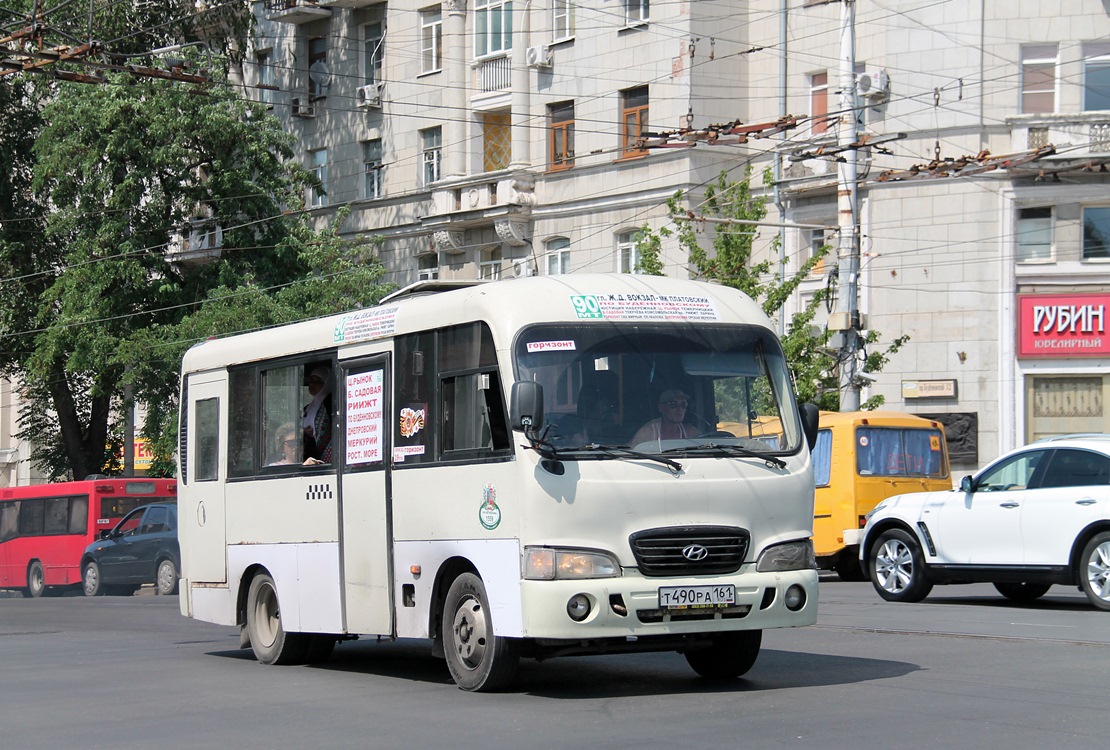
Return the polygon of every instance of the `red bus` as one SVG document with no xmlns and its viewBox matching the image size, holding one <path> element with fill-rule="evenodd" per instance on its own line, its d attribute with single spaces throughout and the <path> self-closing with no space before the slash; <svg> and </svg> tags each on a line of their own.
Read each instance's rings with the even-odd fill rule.
<svg viewBox="0 0 1110 750">
<path fill-rule="evenodd" d="M 19 589 L 27 597 L 40 597 L 47 587 L 75 585 L 81 582 L 80 564 L 83 550 L 104 531 L 109 530 L 127 513 L 138 506 L 158 501 L 176 501 L 177 480 L 168 479 L 100 478 L 80 481 L 0 489 L 0 589 Z"/>
</svg>

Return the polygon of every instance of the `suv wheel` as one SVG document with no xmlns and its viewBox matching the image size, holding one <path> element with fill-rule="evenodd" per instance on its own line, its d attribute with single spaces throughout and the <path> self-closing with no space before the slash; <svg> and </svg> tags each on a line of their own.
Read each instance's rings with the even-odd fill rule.
<svg viewBox="0 0 1110 750">
<path fill-rule="evenodd" d="M 869 558 L 869 573 L 875 590 L 884 600 L 900 602 L 918 602 L 925 598 L 934 585 L 925 578 L 923 556 L 921 548 L 914 536 L 900 529 L 891 529 L 882 533 L 872 546 Z"/>
<path fill-rule="evenodd" d="M 1081 589 L 1093 605 L 1100 609 L 1110 611 L 1110 532 L 1101 532 L 1093 537 L 1085 547 L 1079 562 L 1079 580 Z"/>
</svg>

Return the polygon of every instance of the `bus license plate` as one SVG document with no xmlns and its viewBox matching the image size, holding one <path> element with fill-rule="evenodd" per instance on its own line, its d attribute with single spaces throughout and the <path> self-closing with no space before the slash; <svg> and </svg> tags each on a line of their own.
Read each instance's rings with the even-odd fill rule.
<svg viewBox="0 0 1110 750">
<path fill-rule="evenodd" d="M 692 607 L 723 607 L 733 605 L 735 601 L 735 585 L 669 587 L 659 587 L 658 592 L 659 604 L 660 608 L 678 609 Z"/>
</svg>

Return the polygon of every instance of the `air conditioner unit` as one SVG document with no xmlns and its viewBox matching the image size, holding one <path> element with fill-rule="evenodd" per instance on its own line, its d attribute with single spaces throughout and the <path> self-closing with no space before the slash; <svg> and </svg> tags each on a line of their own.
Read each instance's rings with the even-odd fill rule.
<svg viewBox="0 0 1110 750">
<path fill-rule="evenodd" d="M 314 106 L 307 102 L 307 98 L 297 97 L 291 98 L 292 111 L 293 117 L 310 118 L 315 117 L 315 110 Z"/>
<path fill-rule="evenodd" d="M 856 79 L 857 94 L 869 99 L 883 99 L 888 96 L 890 83 L 887 72 L 883 70 L 870 70 L 857 74 Z"/>
<path fill-rule="evenodd" d="M 546 46 L 533 46 L 526 49 L 526 65 L 533 68 L 550 67 L 552 64 L 552 54 L 550 48 Z"/>
<path fill-rule="evenodd" d="M 519 278 L 533 276 L 535 273 L 535 269 L 531 260 L 527 258 L 514 260 L 512 270 L 513 276 Z"/>
<path fill-rule="evenodd" d="M 374 83 L 358 87 L 356 94 L 357 102 L 357 106 L 362 109 L 380 108 L 382 104 L 382 99 L 383 83 Z"/>
</svg>

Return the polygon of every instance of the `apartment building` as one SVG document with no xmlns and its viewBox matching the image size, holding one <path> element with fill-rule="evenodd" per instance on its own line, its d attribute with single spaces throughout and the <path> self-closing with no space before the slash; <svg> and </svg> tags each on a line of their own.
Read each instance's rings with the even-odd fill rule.
<svg viewBox="0 0 1110 750">
<path fill-rule="evenodd" d="M 1102 0 L 914 3 L 895 0 L 855 0 L 855 107 L 846 113 L 841 105 L 844 14 L 842 3 L 767 0 L 748 3 L 749 35 L 768 51 L 749 58 L 748 112 L 753 121 L 802 112 L 812 117 L 778 145 L 782 177 L 776 193 L 779 217 L 788 222 L 837 226 L 837 156 L 814 157 L 821 145 L 835 152 L 840 127 L 854 114 L 859 134 L 883 142 L 882 147 L 858 149 L 860 248 L 859 304 L 864 326 L 881 332 L 885 341 L 906 334 L 912 338 L 862 393 L 884 395 L 888 408 L 938 416 L 948 425 L 957 470 L 971 469 L 1010 448 L 1056 433 L 1110 431 L 1110 344 L 1105 317 L 1110 311 L 1110 40 L 1110 10 Z M 786 257 L 795 266 L 823 242 L 838 247 L 835 231 L 784 230 Z M 803 295 L 830 283 L 835 251 L 808 283 Z M 1055 154 L 1025 161 L 1050 143 Z"/>
<path fill-rule="evenodd" d="M 248 95 L 265 101 L 298 138 L 305 166 L 315 171 L 326 188 L 306 197 L 315 215 L 324 221 L 341 205 L 353 209 L 344 233 L 382 236 L 381 256 L 393 282 L 404 284 L 427 278 L 502 278 L 514 275 L 635 270 L 635 231 L 664 221 L 667 198 L 713 179 L 724 168 L 741 169 L 749 154 L 723 149 L 642 149 L 641 134 L 743 117 L 747 24 L 742 4 L 731 2 L 651 3 L 647 0 L 599 0 L 587 3 L 564 0 L 450 0 L 436 4 L 406 0 L 264 0 L 251 5 L 258 24 L 240 76 Z M 685 274 L 685 259 L 670 251 L 664 259 L 669 274 Z"/>
</svg>

